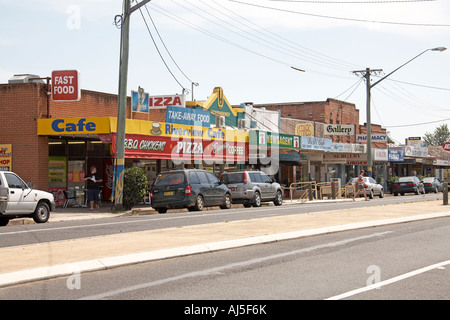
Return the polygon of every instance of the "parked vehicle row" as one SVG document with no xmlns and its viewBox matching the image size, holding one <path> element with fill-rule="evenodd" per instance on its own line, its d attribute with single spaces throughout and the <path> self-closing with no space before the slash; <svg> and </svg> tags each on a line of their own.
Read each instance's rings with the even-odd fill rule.
<svg viewBox="0 0 450 320">
<path fill-rule="evenodd" d="M 443 191 L 443 182 L 435 177 L 426 177 L 421 181 L 418 177 L 414 176 L 410 176 L 406 177 L 400 177 L 392 184 L 394 197 L 399 195 L 397 194 L 403 195 L 406 193 L 413 193 L 417 195 L 421 193 L 424 194 L 428 192 L 433 192 L 435 193 Z"/>
<path fill-rule="evenodd" d="M 168 209 L 186 208 L 190 211 L 200 211 L 209 206 L 219 206 L 223 209 L 230 209 L 232 203 L 241 203 L 246 207 L 254 206 L 259 207 L 264 202 L 273 201 L 275 205 L 282 205 L 282 190 L 280 185 L 274 181 L 263 172 L 257 171 L 245 171 L 229 173 L 224 173 L 220 179 L 215 176 L 211 173 L 205 170 L 195 169 L 180 169 L 160 173 L 157 177 L 150 191 L 151 201 L 152 207 L 160 213 L 166 213 Z"/>
</svg>

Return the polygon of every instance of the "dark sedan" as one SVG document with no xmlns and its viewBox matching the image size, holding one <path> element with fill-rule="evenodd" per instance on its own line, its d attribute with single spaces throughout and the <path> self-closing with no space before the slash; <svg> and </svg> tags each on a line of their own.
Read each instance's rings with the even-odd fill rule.
<svg viewBox="0 0 450 320">
<path fill-rule="evenodd" d="M 443 190 L 443 184 L 440 180 L 435 177 L 428 177 L 423 179 L 424 189 L 425 187 L 425 192 L 435 192 L 433 193 L 442 192 Z"/>
<path fill-rule="evenodd" d="M 410 176 L 406 177 L 401 177 L 396 180 L 393 185 L 393 192 L 394 196 L 398 196 L 398 194 L 401 194 L 402 196 L 406 193 L 414 193 L 417 195 L 420 193 L 425 194 L 425 190 L 424 185 L 416 176 Z"/>
</svg>

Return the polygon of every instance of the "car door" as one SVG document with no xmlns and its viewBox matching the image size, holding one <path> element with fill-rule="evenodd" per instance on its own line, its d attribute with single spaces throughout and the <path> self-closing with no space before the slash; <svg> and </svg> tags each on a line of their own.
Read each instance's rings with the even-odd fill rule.
<svg viewBox="0 0 450 320">
<path fill-rule="evenodd" d="M 35 202 L 30 188 L 16 175 L 13 173 L 5 173 L 5 178 L 6 178 L 9 190 L 9 198 L 7 208 L 7 213 L 24 213 L 33 212 L 35 206 Z"/>
<path fill-rule="evenodd" d="M 369 181 L 371 185 L 372 183 L 372 187 L 373 189 L 374 195 L 379 195 L 381 191 L 381 187 L 380 186 L 376 181 L 376 180 L 370 177 L 369 176 Z"/>
<path fill-rule="evenodd" d="M 260 172 L 261 182 L 262 198 L 265 199 L 274 199 L 275 197 L 275 190 L 271 190 L 273 189 L 272 179 L 265 174 L 266 173 Z"/>
<path fill-rule="evenodd" d="M 202 171 L 196 171 L 198 177 L 200 181 L 199 190 L 200 193 L 202 194 L 205 205 L 210 205 L 214 203 L 213 199 L 214 197 L 213 193 L 213 189 L 207 177 L 206 172 Z"/>
<path fill-rule="evenodd" d="M 263 198 L 263 193 L 262 186 L 261 177 L 259 172 L 249 172 L 248 175 L 250 179 L 252 188 L 256 193 L 257 190 L 260 194 L 260 197 Z"/>
<path fill-rule="evenodd" d="M 216 205 L 222 204 L 223 202 L 224 197 L 225 193 L 223 188 L 221 187 L 219 179 L 209 172 L 206 172 L 206 174 L 211 186 L 211 199 L 213 204 Z"/>
</svg>

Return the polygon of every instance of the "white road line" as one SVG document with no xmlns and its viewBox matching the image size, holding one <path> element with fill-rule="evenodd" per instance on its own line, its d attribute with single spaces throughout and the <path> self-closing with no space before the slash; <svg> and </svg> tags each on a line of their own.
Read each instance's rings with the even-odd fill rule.
<svg viewBox="0 0 450 320">
<path fill-rule="evenodd" d="M 387 232 L 382 232 L 343 240 L 319 245 L 315 246 L 282 253 L 259 258 L 233 263 L 213 268 L 197 271 L 187 273 L 167 278 L 131 286 L 109 291 L 102 293 L 81 298 L 83 300 L 98 300 L 136 290 L 147 288 L 166 283 L 194 277 L 200 277 L 220 272 L 234 268 L 245 267 L 259 263 L 262 263 L 270 260 L 277 259 L 325 248 L 341 246 L 353 242 L 383 236 L 392 233 L 392 231 L 385 231 Z"/>
<path fill-rule="evenodd" d="M 446 265 L 450 264 L 450 260 L 448 260 L 419 269 L 385 280 L 368 286 L 357 289 L 338 295 L 325 299 L 326 300 L 338 300 L 362 293 L 368 291 L 379 288 L 383 286 L 397 282 L 429 271 Z"/>
</svg>

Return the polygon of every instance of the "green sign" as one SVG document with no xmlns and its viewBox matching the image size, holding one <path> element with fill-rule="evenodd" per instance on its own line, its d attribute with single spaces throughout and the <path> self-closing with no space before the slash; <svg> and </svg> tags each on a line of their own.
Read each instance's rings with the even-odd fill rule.
<svg viewBox="0 0 450 320">
<path fill-rule="evenodd" d="M 281 148 L 300 149 L 300 136 L 295 135 L 283 134 L 277 134 L 277 133 L 255 130 L 249 132 L 249 142 L 250 146 L 264 146 L 271 147 L 275 146 Z"/>
</svg>

